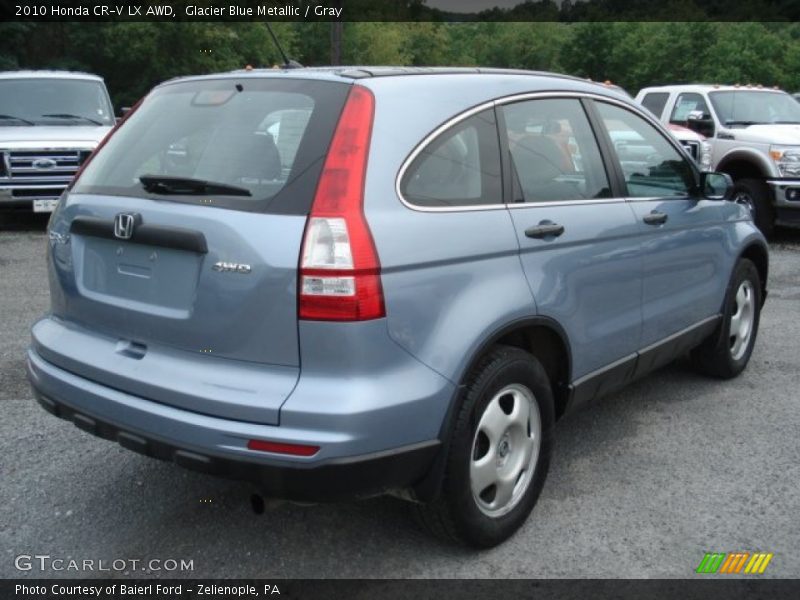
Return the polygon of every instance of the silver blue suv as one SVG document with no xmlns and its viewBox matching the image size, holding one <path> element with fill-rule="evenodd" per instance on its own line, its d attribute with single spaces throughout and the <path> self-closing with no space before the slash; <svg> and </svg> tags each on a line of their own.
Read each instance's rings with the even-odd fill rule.
<svg viewBox="0 0 800 600">
<path fill-rule="evenodd" d="M 481 548 L 502 542 L 526 520 L 545 482 L 556 419 L 687 353 L 701 372 L 731 378 L 744 370 L 753 349 L 766 288 L 769 250 L 745 207 L 727 200 L 731 186 L 728 176 L 699 172 L 680 146 L 649 113 L 609 87 L 554 74 L 478 69 L 329 68 L 237 72 L 169 81 L 151 91 L 106 140 L 61 199 L 48 227 L 51 312 L 33 326 L 27 366 L 36 397 L 45 409 L 123 447 L 193 469 L 254 482 L 272 496 L 307 502 L 390 493 L 412 500 L 433 532 Z"/>
</svg>

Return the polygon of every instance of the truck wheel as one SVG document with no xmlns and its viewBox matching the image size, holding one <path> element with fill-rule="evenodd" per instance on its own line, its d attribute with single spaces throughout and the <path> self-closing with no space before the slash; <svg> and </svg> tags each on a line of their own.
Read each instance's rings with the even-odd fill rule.
<svg viewBox="0 0 800 600">
<path fill-rule="evenodd" d="M 766 237 L 771 235 L 774 229 L 774 212 L 771 203 L 769 186 L 763 181 L 756 179 L 741 179 L 735 182 L 732 195 L 735 202 L 745 205 L 750 211 L 753 221 Z"/>
<path fill-rule="evenodd" d="M 470 375 L 449 445 L 442 485 L 442 492 L 436 500 L 418 507 L 421 523 L 437 536 L 479 548 L 492 547 L 509 538 L 524 522 L 533 508 L 544 484 L 551 454 L 554 423 L 553 395 L 549 380 L 540 363 L 527 352 L 509 346 L 496 346 L 483 358 Z"/>
<path fill-rule="evenodd" d="M 691 352 L 691 359 L 695 368 L 703 374 L 725 379 L 732 378 L 743 372 L 750 358 L 755 342 L 759 325 L 761 301 L 761 288 L 759 274 L 754 264 L 749 259 L 742 259 L 737 264 L 727 291 L 722 320 L 716 331 L 700 345 Z"/>
</svg>

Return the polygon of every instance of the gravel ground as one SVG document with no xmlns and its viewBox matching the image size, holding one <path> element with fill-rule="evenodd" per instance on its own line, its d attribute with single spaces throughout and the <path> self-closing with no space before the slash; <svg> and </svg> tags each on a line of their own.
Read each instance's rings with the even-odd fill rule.
<svg viewBox="0 0 800 600">
<path fill-rule="evenodd" d="M 168 559 L 193 561 L 193 571 L 142 570 L 141 563 L 126 572 L 140 576 L 251 577 L 461 577 L 465 578 L 568 577 L 690 577 L 706 551 L 762 551 L 775 553 L 765 577 L 800 577 L 800 298 L 800 232 L 782 232 L 772 244 L 770 296 L 762 316 L 760 336 L 748 370 L 734 381 L 722 382 L 700 378 L 680 363 L 664 368 L 594 407 L 560 422 L 550 476 L 532 517 L 518 534 L 499 548 L 477 553 L 439 543 L 418 529 L 403 501 L 390 498 L 343 504 L 314 506 L 278 505 L 259 516 L 250 509 L 251 486 L 197 474 L 138 455 L 91 436 L 44 412 L 33 400 L 24 375 L 24 356 L 30 324 L 48 308 L 43 222 L 22 220 L 14 230 L 0 233 L 0 449 L 0 577 L 124 576 L 125 572 L 16 571 L 13 560 L 20 554 L 44 554 L 57 558 L 98 561 Z"/>
</svg>

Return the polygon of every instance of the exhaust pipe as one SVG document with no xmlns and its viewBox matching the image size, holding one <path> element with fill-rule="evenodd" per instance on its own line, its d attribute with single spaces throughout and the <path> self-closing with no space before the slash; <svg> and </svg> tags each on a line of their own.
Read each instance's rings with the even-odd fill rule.
<svg viewBox="0 0 800 600">
<path fill-rule="evenodd" d="M 289 501 L 276 498 L 266 498 L 260 494 L 256 493 L 253 493 L 250 498 L 251 507 L 254 513 L 258 515 L 264 514 L 268 510 L 274 510 L 286 504 L 291 504 L 295 506 L 307 507 L 316 506 L 317 503 L 299 502 Z"/>
</svg>

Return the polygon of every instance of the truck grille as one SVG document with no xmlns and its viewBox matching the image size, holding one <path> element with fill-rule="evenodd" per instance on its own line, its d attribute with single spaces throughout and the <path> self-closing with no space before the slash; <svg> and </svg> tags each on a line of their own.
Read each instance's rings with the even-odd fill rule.
<svg viewBox="0 0 800 600">
<path fill-rule="evenodd" d="M 0 171 L 0 187 L 11 188 L 12 198 L 58 198 L 91 152 L 87 150 L 11 150 L 3 153 L 3 167 Z"/>
<path fill-rule="evenodd" d="M 700 148 L 700 143 L 696 141 L 681 141 L 681 143 L 687 151 L 692 158 L 697 162 L 699 160 Z"/>
</svg>

